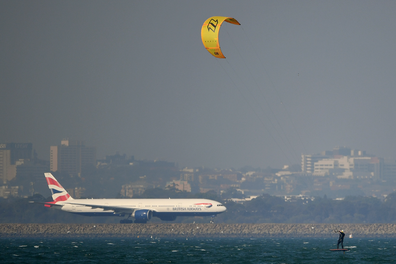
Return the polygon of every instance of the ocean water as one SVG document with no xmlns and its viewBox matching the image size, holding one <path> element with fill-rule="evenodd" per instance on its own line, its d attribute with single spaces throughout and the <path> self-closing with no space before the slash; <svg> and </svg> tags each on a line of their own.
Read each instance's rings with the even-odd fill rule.
<svg viewBox="0 0 396 264">
<path fill-rule="evenodd" d="M 174 239 L 156 238 L 94 238 L 0 238 L 0 263 L 113 263 L 392 263 L 396 262 L 396 239 L 382 238 L 365 239 L 353 238 L 345 238 L 344 247 L 350 250 L 346 252 L 332 252 L 328 249 L 336 248 L 337 236 L 333 239 L 307 238 L 284 238 L 274 239 L 266 238 L 260 239 L 232 238 L 220 239 L 198 238 L 191 239 L 183 238 Z"/>
</svg>

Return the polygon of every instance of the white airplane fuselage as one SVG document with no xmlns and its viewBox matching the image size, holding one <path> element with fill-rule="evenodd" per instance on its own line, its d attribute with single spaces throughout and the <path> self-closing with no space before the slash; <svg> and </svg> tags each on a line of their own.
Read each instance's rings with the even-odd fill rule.
<svg viewBox="0 0 396 264">
<path fill-rule="evenodd" d="M 140 210 L 150 210 L 154 216 L 164 215 L 187 216 L 209 216 L 218 214 L 224 212 L 227 208 L 217 201 L 206 199 L 72 199 L 74 200 L 62 201 L 57 202 L 57 205 L 62 205 L 61 210 L 68 212 L 85 215 L 121 215 L 128 212 L 129 210 L 133 211 Z M 120 208 L 116 210 L 109 208 Z"/>
<path fill-rule="evenodd" d="M 202 198 L 186 199 L 100 199 L 73 199 L 51 173 L 45 173 L 45 177 L 49 188 L 52 194 L 53 202 L 45 202 L 45 207 L 54 207 L 63 211 L 78 214 L 90 216 L 125 216 L 134 218 L 137 223 L 145 223 L 153 217 L 157 217 L 161 219 L 170 221 L 175 220 L 177 216 L 214 216 L 227 210 L 226 207 L 217 201 Z"/>
</svg>

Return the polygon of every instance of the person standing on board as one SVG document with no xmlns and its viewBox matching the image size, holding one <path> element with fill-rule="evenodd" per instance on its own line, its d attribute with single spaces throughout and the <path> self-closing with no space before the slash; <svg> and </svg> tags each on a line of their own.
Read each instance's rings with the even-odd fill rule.
<svg viewBox="0 0 396 264">
<path fill-rule="evenodd" d="M 343 230 L 339 230 L 338 233 L 339 231 L 339 236 L 337 245 L 337 249 L 339 249 L 339 245 L 341 244 L 342 249 L 344 249 L 343 245 L 343 241 L 345 236 L 345 234 Z"/>
</svg>

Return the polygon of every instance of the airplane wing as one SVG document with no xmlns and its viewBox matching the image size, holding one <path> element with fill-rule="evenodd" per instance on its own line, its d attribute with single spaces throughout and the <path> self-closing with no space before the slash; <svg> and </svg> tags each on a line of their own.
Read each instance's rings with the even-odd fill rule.
<svg viewBox="0 0 396 264">
<path fill-rule="evenodd" d="M 97 209 L 110 210 L 114 211 L 116 213 L 132 213 L 138 208 L 122 206 L 103 205 L 95 205 L 82 203 L 74 202 L 68 202 L 68 204 L 79 205 L 89 207 L 93 209 Z"/>
<path fill-rule="evenodd" d="M 102 205 L 97 205 L 75 202 L 68 202 L 67 205 L 68 204 L 84 206 L 89 207 L 93 209 L 97 209 L 110 210 L 114 211 L 115 213 L 122 214 L 132 214 L 135 210 L 140 208 L 122 206 Z M 43 202 L 33 201 L 29 201 L 29 203 L 35 203 L 44 204 L 44 206 L 49 207 L 57 206 L 60 207 L 64 206 L 65 204 L 61 204 L 54 202 Z M 156 211 L 151 209 L 150 209 L 150 211 Z"/>
</svg>

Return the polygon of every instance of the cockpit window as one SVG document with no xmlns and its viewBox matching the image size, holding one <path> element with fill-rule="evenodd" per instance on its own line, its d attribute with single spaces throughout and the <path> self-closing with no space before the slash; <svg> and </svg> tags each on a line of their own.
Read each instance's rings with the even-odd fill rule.
<svg viewBox="0 0 396 264">
<path fill-rule="evenodd" d="M 221 204 L 217 204 L 217 206 L 224 206 Z"/>
</svg>

